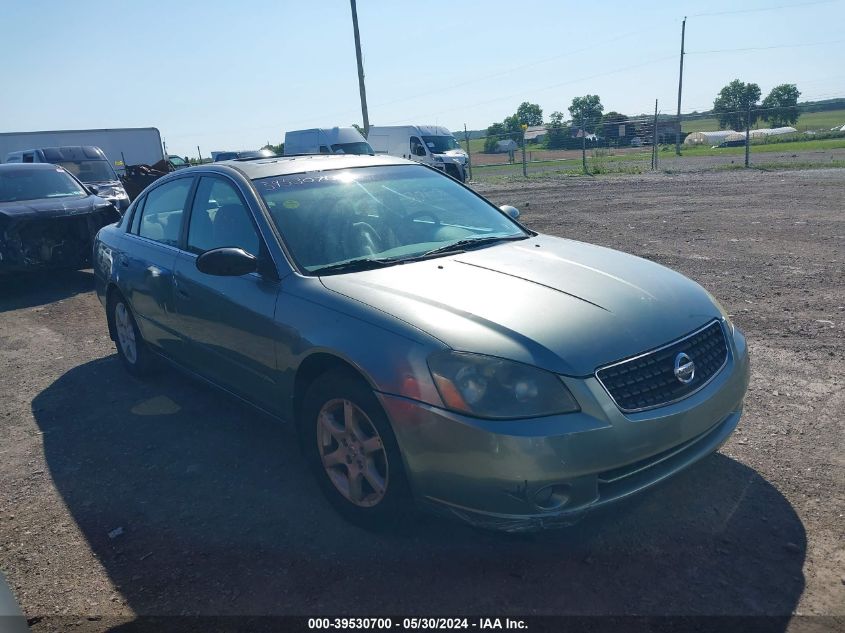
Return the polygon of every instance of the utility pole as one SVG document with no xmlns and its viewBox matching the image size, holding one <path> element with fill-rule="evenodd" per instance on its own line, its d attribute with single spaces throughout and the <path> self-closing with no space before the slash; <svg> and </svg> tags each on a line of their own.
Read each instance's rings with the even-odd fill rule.
<svg viewBox="0 0 845 633">
<path fill-rule="evenodd" d="M 352 16 L 358 73 L 359 86 L 364 130 L 364 137 L 368 135 L 370 126 L 368 116 L 362 57 L 359 32 L 357 15 L 356 0 L 350 0 Z"/>
<path fill-rule="evenodd" d="M 751 105 L 751 101 L 749 98 L 747 101 L 747 109 L 745 131 L 745 166 L 747 169 L 750 165 L 749 157 L 750 149 L 750 127 Z"/>
<path fill-rule="evenodd" d="M 466 123 L 464 126 L 466 146 L 467 156 L 468 178 L 470 180 L 472 180 L 472 167 L 471 160 L 470 141 L 467 130 Z"/>
<path fill-rule="evenodd" d="M 527 127 L 526 123 L 521 125 L 522 133 L 522 166 L 523 176 L 527 178 L 526 150 L 525 152 L 525 135 Z"/>
<path fill-rule="evenodd" d="M 676 145 L 676 155 L 680 156 L 681 154 L 680 146 L 681 124 L 681 111 L 682 89 L 683 74 L 684 54 L 685 26 L 687 17 L 685 16 L 682 23 L 680 60 L 679 81 L 678 91 L 677 114 Z"/>
<path fill-rule="evenodd" d="M 653 124 L 652 160 L 652 169 L 656 170 L 658 166 L 657 140 L 658 138 L 657 128 L 658 122 L 658 101 L 656 98 L 655 103 L 655 108 Z"/>
<path fill-rule="evenodd" d="M 588 174 L 586 159 L 586 132 L 584 128 L 584 115 L 582 112 L 581 123 L 582 147 L 582 166 L 584 174 Z"/>
<path fill-rule="evenodd" d="M 203 161 L 201 153 L 200 146 L 197 146 L 199 161 L 200 166 L 203 162 Z"/>
</svg>

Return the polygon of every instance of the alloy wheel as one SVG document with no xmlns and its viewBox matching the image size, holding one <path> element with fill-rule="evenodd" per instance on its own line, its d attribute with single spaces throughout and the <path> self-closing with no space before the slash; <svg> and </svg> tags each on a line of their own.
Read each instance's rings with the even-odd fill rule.
<svg viewBox="0 0 845 633">
<path fill-rule="evenodd" d="M 137 363 L 137 348 L 134 329 L 129 312 L 123 302 L 119 301 L 116 305 L 114 314 L 115 318 L 115 327 L 118 338 L 118 342 L 127 361 L 131 364 Z"/>
<path fill-rule="evenodd" d="M 389 473 L 387 456 L 381 436 L 366 413 L 353 402 L 347 399 L 334 399 L 325 403 L 318 414 L 317 425 L 317 435 L 318 449 L 324 469 L 335 487 L 348 501 L 359 507 L 371 507 L 377 505 L 384 497 L 387 491 Z"/>
</svg>

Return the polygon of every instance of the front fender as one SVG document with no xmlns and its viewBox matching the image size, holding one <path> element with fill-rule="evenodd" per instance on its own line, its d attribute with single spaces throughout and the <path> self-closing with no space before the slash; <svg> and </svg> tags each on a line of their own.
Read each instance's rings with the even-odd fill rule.
<svg viewBox="0 0 845 633">
<path fill-rule="evenodd" d="M 296 374 L 301 364 L 314 354 L 329 354 L 354 367 L 376 392 L 401 396 L 436 406 L 444 406 L 428 369 L 427 358 L 433 351 L 445 348 L 441 342 L 385 314 L 331 292 L 319 284 L 319 280 L 298 278 L 287 285 L 301 284 L 296 288 L 283 288 L 277 300 L 276 315 L 281 343 L 278 347 L 277 361 L 283 390 L 293 400 Z"/>
</svg>

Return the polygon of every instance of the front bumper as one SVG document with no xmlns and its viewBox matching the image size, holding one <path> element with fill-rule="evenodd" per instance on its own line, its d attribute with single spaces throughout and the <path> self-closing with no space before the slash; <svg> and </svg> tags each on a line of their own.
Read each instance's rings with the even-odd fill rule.
<svg viewBox="0 0 845 633">
<path fill-rule="evenodd" d="M 674 404 L 643 412 L 623 414 L 594 377 L 563 379 L 582 407 L 580 413 L 523 420 L 493 421 L 468 417 L 397 396 L 379 394 L 397 438 L 414 493 L 420 501 L 438 511 L 456 516 L 473 524 L 508 531 L 527 531 L 575 523 L 588 510 L 620 499 L 662 481 L 718 449 L 738 425 L 750 372 L 747 347 L 743 334 L 738 330 L 729 337 L 729 361 L 718 375 L 702 390 Z"/>
</svg>

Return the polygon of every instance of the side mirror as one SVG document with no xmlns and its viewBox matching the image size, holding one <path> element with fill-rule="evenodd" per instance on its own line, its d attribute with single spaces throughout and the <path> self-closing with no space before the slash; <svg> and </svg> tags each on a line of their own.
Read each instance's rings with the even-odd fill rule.
<svg viewBox="0 0 845 633">
<path fill-rule="evenodd" d="M 96 196 L 99 195 L 100 191 L 98 186 L 97 185 L 89 184 L 90 185 L 86 185 L 86 188 L 89 193 Z"/>
<path fill-rule="evenodd" d="M 253 255 L 240 248 L 226 247 L 209 250 L 203 253 L 196 259 L 196 266 L 199 271 L 209 275 L 222 276 L 240 276 L 258 271 L 259 260 Z"/>
<path fill-rule="evenodd" d="M 510 205 L 503 205 L 498 208 L 510 217 L 515 220 L 519 218 L 521 212 L 516 208 Z"/>
</svg>

